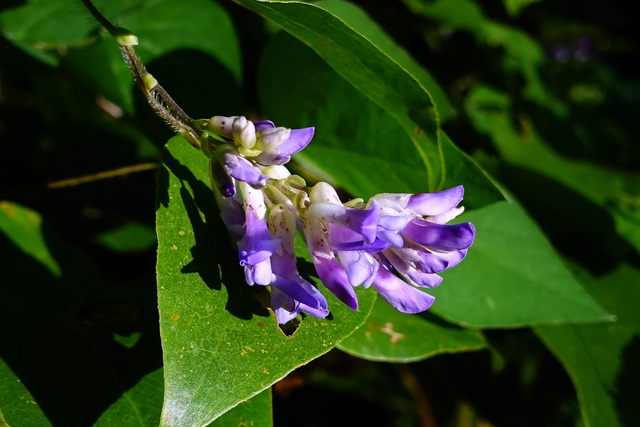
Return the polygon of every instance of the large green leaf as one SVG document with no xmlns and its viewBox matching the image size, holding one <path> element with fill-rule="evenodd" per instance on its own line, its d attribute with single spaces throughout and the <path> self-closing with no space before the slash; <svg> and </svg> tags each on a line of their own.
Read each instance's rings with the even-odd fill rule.
<svg viewBox="0 0 640 427">
<path fill-rule="evenodd" d="M 399 45 L 385 33 L 379 25 L 367 15 L 368 14 L 355 4 L 341 0 L 325 0 L 317 3 L 317 4 L 331 12 L 343 20 L 356 31 L 360 33 L 400 65 L 422 85 L 431 96 L 436 105 L 440 121 L 445 121 L 455 113 L 445 93 L 438 83 L 434 80 L 433 76 L 414 59 Z"/>
<path fill-rule="evenodd" d="M 383 109 L 368 99 L 334 71 L 317 55 L 304 45 L 285 34 L 279 34 L 268 43 L 260 65 L 259 86 L 264 112 L 269 118 L 292 127 L 316 126 L 316 132 L 312 143 L 295 158 L 304 165 L 306 177 L 318 171 L 316 179 L 329 180 L 348 191 L 352 196 L 365 198 L 381 192 L 407 192 L 418 193 L 427 191 L 428 176 L 418 153 L 410 138 L 394 118 Z M 450 187 L 462 184 L 466 187 L 470 207 L 480 207 L 501 199 L 501 194 L 477 165 L 441 134 L 441 147 L 446 163 L 445 187 Z M 291 63 L 285 70 L 281 69 L 284 62 Z"/>
<path fill-rule="evenodd" d="M 443 321 L 428 313 L 420 315 L 410 315 L 399 312 L 382 300 L 378 299 L 371 314 L 364 325 L 353 334 L 338 345 L 340 349 L 355 356 L 374 361 L 401 362 L 411 362 L 421 360 L 438 354 L 477 350 L 484 348 L 486 344 L 481 334 L 476 331 L 467 330 Z"/>
<path fill-rule="evenodd" d="M 275 316 L 259 302 L 268 297 L 264 288 L 247 286 L 235 250 L 229 242 L 227 233 L 220 219 L 208 178 L 208 160 L 179 136 L 169 141 L 165 151 L 158 192 L 157 227 L 159 245 L 157 270 L 161 336 L 164 353 L 165 396 L 162 425 L 204 425 L 239 403 L 262 391 L 294 369 L 327 352 L 364 322 L 375 300 L 375 292 L 359 292 L 360 308 L 355 313 L 331 295 L 327 294 L 331 316 L 323 320 L 305 316 L 298 330 L 289 338 L 279 329 Z M 302 275 L 314 274 L 310 263 L 298 260 Z"/>
<path fill-rule="evenodd" d="M 561 362 L 569 373 L 576 387 L 584 421 L 587 426 L 600 426 L 633 425 L 640 417 L 640 412 L 637 405 L 637 395 L 640 384 L 640 372 L 637 366 L 637 362 L 640 355 L 640 314 L 633 302 L 640 300 L 640 270 L 623 263 L 614 271 L 601 278 L 593 278 L 583 271 L 580 277 L 601 304 L 616 316 L 616 322 L 611 324 L 589 325 L 537 326 L 535 331 Z"/>
<path fill-rule="evenodd" d="M 443 182 L 443 160 L 439 149 L 437 135 L 438 121 L 435 106 L 429 94 L 421 84 L 389 56 L 343 21 L 328 11 L 312 4 L 296 2 L 237 0 L 237 2 L 255 11 L 275 23 L 310 47 L 342 77 L 396 120 L 404 130 L 415 146 L 417 155 L 423 163 L 428 175 L 425 187 L 430 190 L 437 190 Z"/>
<path fill-rule="evenodd" d="M 605 321 L 611 318 L 590 296 L 570 273 L 536 225 L 516 203 L 500 202 L 491 206 L 463 214 L 458 220 L 473 222 L 477 232 L 475 241 L 464 261 L 459 265 L 442 273 L 444 280 L 440 286 L 429 291 L 438 298 L 430 310 L 455 323 L 477 327 L 512 327 L 530 324 L 587 321 Z"/>
</svg>

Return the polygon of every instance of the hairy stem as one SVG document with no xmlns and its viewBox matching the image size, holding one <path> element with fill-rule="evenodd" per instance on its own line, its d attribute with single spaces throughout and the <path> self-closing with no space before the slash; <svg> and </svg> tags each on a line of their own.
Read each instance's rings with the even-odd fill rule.
<svg viewBox="0 0 640 427">
<path fill-rule="evenodd" d="M 80 0 L 91 14 L 116 40 L 119 44 L 124 57 L 139 87 L 153 110 L 177 132 L 184 136 L 191 145 L 200 150 L 199 133 L 193 126 L 194 121 L 171 97 L 166 91 L 146 69 L 137 55 L 133 46 L 138 44 L 137 37 L 130 32 L 120 27 L 116 27 L 100 13 L 90 0 Z"/>
</svg>

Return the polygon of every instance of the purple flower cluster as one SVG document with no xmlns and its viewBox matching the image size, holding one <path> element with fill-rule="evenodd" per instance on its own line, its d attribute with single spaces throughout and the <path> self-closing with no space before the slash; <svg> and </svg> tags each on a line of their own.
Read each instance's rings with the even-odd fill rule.
<svg viewBox="0 0 640 427">
<path fill-rule="evenodd" d="M 240 264 L 244 269 L 246 281 L 249 285 L 270 286 L 271 306 L 280 324 L 284 324 L 304 312 L 323 319 L 329 314 L 327 302 L 322 294 L 298 273 L 294 243 L 297 230 L 302 232 L 319 278 L 327 288 L 350 308 L 357 310 L 358 302 L 354 287 L 374 288 L 391 306 L 404 313 L 419 313 L 429 308 L 435 298 L 420 289 L 438 286 L 443 279 L 437 274 L 462 262 L 474 239 L 475 229 L 471 223 L 446 224 L 464 211 L 459 205 L 463 197 L 462 185 L 436 193 L 415 194 L 378 194 L 365 202 L 359 198 L 343 204 L 332 185 L 321 182 L 309 188 L 301 177 L 292 174 L 283 166 L 293 154 L 306 147 L 313 137 L 314 128 L 292 130 L 274 126 L 270 121 L 252 122 L 243 117 L 226 117 L 216 116 L 209 121 L 207 129 L 213 136 L 203 148 L 211 160 L 211 175 L 223 219 L 238 249 Z"/>
</svg>

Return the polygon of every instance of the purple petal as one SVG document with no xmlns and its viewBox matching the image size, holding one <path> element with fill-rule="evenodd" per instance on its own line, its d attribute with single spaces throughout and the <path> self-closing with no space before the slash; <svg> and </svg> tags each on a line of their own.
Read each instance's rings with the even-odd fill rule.
<svg viewBox="0 0 640 427">
<path fill-rule="evenodd" d="M 278 150 L 268 150 L 262 152 L 258 155 L 252 158 L 255 161 L 263 165 L 283 165 L 289 162 L 291 158 L 290 156 L 280 154 Z"/>
<path fill-rule="evenodd" d="M 458 186 L 453 188 L 435 193 L 428 193 L 418 194 L 411 196 L 407 205 L 407 209 L 421 216 L 433 216 L 440 215 L 452 209 L 456 208 L 462 199 L 464 194 L 464 190 L 463 186 Z"/>
<path fill-rule="evenodd" d="M 410 260 L 402 256 L 402 253 L 398 254 L 394 248 L 385 252 L 385 255 L 395 269 L 411 283 L 417 286 L 431 288 L 438 286 L 443 281 L 441 277 L 431 273 L 426 273 L 415 268 L 414 267 Z"/>
<path fill-rule="evenodd" d="M 473 242 L 475 234 L 475 229 L 471 223 L 466 223 L 451 225 L 445 225 L 437 224 L 416 218 L 409 222 L 409 223 L 402 232 L 403 236 L 408 239 L 423 246 L 439 251 L 451 251 L 465 249 L 471 246 Z"/>
<path fill-rule="evenodd" d="M 220 211 L 221 218 L 232 237 L 234 242 L 236 242 L 241 239 L 244 233 L 245 215 L 242 205 L 233 196 L 228 198 L 218 198 L 218 202 Z"/>
<path fill-rule="evenodd" d="M 301 286 L 301 282 L 297 282 L 293 280 L 288 280 L 277 276 L 275 281 L 271 283 L 272 289 L 277 288 L 293 299 L 310 307 L 316 308 L 320 308 L 321 304 L 317 297 L 318 293 L 315 296 L 309 293 L 306 289 Z M 324 297 L 321 297 L 325 304 Z M 308 283 L 305 280 L 304 283 Z"/>
<path fill-rule="evenodd" d="M 365 242 L 362 235 L 351 230 L 332 224 L 328 224 L 329 237 L 331 248 L 335 250 L 350 251 L 365 251 L 371 253 L 375 253 L 380 252 L 390 246 L 390 244 L 382 239 L 377 238 L 371 243 Z"/>
<path fill-rule="evenodd" d="M 265 208 L 262 192 L 251 188 L 248 184 L 241 182 L 240 187 L 244 200 L 245 216 L 246 220 L 244 237 L 238 243 L 238 247 L 240 258 L 240 264 L 244 266 L 249 266 L 258 264 L 268 259 L 275 252 L 281 241 L 272 237 L 268 229 L 265 217 L 266 207 Z"/>
<path fill-rule="evenodd" d="M 214 159 L 210 160 L 210 175 L 214 186 L 219 189 L 220 193 L 226 198 L 233 197 L 236 193 L 236 189 L 235 184 L 232 178 L 225 170 L 219 162 Z"/>
<path fill-rule="evenodd" d="M 262 130 L 275 127 L 274 123 L 268 120 L 263 120 L 261 121 L 253 121 L 253 123 L 255 127 L 256 132 Z"/>
<path fill-rule="evenodd" d="M 292 129 L 289 139 L 279 146 L 278 150 L 281 156 L 290 156 L 300 151 L 306 147 L 310 142 L 314 135 L 315 128 L 309 127 L 310 128 L 296 129 Z"/>
<path fill-rule="evenodd" d="M 304 233 L 309 251 L 318 276 L 324 285 L 335 295 L 348 306 L 354 310 L 357 310 L 358 304 L 357 298 L 353 289 L 349 282 L 346 272 L 336 259 L 324 235 L 324 231 L 320 220 L 313 219 L 306 219 L 304 225 Z"/>
<path fill-rule="evenodd" d="M 268 177 L 263 174 L 259 169 L 243 157 L 234 155 L 226 155 L 224 161 L 223 166 L 230 175 L 237 180 L 260 186 L 264 186 Z"/>
<path fill-rule="evenodd" d="M 270 284 L 274 278 L 274 275 L 272 274 L 270 260 L 267 258 L 262 261 L 252 265 L 250 264 L 246 264 L 240 263 L 244 266 L 245 278 L 246 282 L 251 286 L 255 284 L 266 286 Z"/>
<path fill-rule="evenodd" d="M 421 312 L 427 310 L 432 304 L 435 299 L 434 297 L 408 284 L 384 268 L 380 268 L 376 277 L 373 283 L 374 287 L 385 301 L 400 312 L 412 314 Z"/>
<path fill-rule="evenodd" d="M 321 281 L 334 295 L 349 307 L 354 310 L 358 310 L 358 303 L 356 294 L 349 282 L 348 278 L 345 271 L 335 258 L 331 259 L 326 259 L 313 257 L 316 270 Z"/>
<path fill-rule="evenodd" d="M 379 218 L 379 225 L 386 230 L 393 231 L 400 231 L 406 226 L 410 219 L 404 216 L 400 216 L 384 215 Z"/>
<path fill-rule="evenodd" d="M 371 284 L 376 274 L 380 264 L 369 254 L 363 251 L 339 251 L 338 256 L 341 263 L 345 268 L 349 282 L 354 286 L 360 286 L 362 283 L 367 289 Z"/>
<path fill-rule="evenodd" d="M 346 228 L 355 232 L 364 238 L 367 243 L 373 243 L 376 237 L 377 225 L 379 217 L 379 209 L 373 208 L 364 210 L 360 209 L 345 208 L 342 204 L 326 203 L 312 203 L 309 209 L 309 213 L 314 217 L 320 220 L 327 225 L 333 224 Z"/>
<path fill-rule="evenodd" d="M 409 244 L 402 248 L 392 248 L 387 252 L 392 252 L 398 256 L 403 260 L 421 272 L 429 274 L 439 273 L 458 264 L 463 260 L 467 253 L 467 249 L 445 252 L 436 252 L 430 251 L 419 245 L 413 244 Z"/>
</svg>

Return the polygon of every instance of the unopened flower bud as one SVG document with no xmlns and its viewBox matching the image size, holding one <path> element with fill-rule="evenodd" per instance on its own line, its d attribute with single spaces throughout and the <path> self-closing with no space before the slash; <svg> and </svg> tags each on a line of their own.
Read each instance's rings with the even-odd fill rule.
<svg viewBox="0 0 640 427">
<path fill-rule="evenodd" d="M 288 140 L 291 134 L 291 129 L 280 127 L 275 127 L 271 128 L 267 128 L 262 130 L 257 133 L 257 146 L 262 150 L 272 150 L 278 147 Z"/>
<path fill-rule="evenodd" d="M 233 138 L 232 126 L 237 116 L 226 117 L 224 116 L 213 116 L 208 122 L 207 127 L 210 131 L 214 133 L 225 137 L 231 139 Z"/>
<path fill-rule="evenodd" d="M 235 142 L 244 147 L 249 149 L 253 147 L 256 143 L 256 132 L 254 124 L 250 121 L 247 120 L 245 116 L 241 116 L 234 119 L 232 126 L 232 132 Z"/>
</svg>

